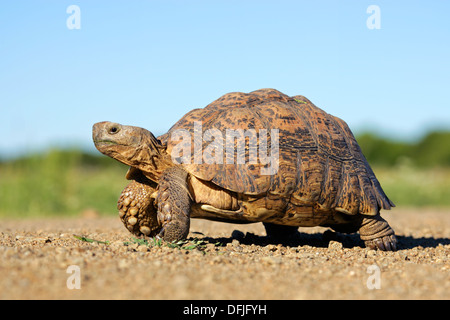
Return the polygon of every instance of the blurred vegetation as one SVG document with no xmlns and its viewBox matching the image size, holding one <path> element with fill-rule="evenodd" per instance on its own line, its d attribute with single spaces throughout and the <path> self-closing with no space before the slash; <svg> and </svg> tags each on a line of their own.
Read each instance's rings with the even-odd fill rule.
<svg viewBox="0 0 450 320">
<path fill-rule="evenodd" d="M 357 138 L 363 152 L 373 169 L 385 192 L 397 206 L 420 207 L 450 207 L 450 131 L 435 131 L 429 133 L 416 142 L 409 143 L 385 139 L 371 133 L 360 134 Z"/>
<path fill-rule="evenodd" d="M 372 166 L 379 166 L 390 167 L 405 163 L 420 168 L 445 167 L 450 167 L 450 131 L 436 131 L 428 134 L 419 141 L 414 143 L 410 143 L 387 140 L 371 133 L 366 133 L 358 136 L 357 139 L 364 154 Z"/>
<path fill-rule="evenodd" d="M 94 211 L 100 214 L 117 214 L 116 203 L 123 188 L 128 183 L 125 178 L 127 167 L 114 160 L 100 154 L 90 154 L 77 149 L 64 150 L 51 149 L 43 153 L 27 155 L 16 159 L 0 161 L 0 217 L 30 217 L 76 215 Z M 450 207 L 450 132 L 439 131 L 429 133 L 416 143 L 408 143 L 388 140 L 371 133 L 361 134 L 356 138 L 386 193 L 397 206 L 433 207 Z"/>
<path fill-rule="evenodd" d="M 77 150 L 67 150 L 51 149 L 44 153 L 31 155 L 0 163 L 0 217 L 19 217 L 42 216 L 75 215 L 94 211 L 99 214 L 116 213 L 116 204 L 121 191 L 127 183 L 125 176 L 127 167 L 112 159 L 101 155 L 94 155 Z"/>
</svg>

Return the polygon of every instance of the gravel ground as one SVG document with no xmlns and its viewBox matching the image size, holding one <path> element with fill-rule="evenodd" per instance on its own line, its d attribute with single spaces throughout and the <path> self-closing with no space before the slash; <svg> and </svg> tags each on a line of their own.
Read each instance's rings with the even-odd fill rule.
<svg viewBox="0 0 450 320">
<path fill-rule="evenodd" d="M 366 249 L 357 235 L 344 235 L 321 228 L 300 228 L 299 235 L 281 244 L 266 237 L 262 224 L 239 225 L 197 220 L 192 220 L 190 237 L 199 245 L 192 250 L 134 243 L 132 237 L 117 218 L 88 217 L 82 218 L 0 220 L 0 299 L 450 299 L 450 211 L 432 209 L 422 210 L 396 209 L 383 215 L 397 232 L 400 250 L 396 252 L 383 252 Z M 74 238 L 73 234 L 110 243 L 87 242 Z"/>
</svg>

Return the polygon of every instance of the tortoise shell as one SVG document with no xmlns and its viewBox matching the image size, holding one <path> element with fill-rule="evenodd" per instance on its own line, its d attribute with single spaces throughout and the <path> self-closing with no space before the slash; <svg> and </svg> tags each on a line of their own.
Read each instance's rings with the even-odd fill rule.
<svg viewBox="0 0 450 320">
<path fill-rule="evenodd" d="M 189 133 L 189 141 L 183 141 L 191 151 L 181 164 L 189 173 L 200 179 L 209 181 L 220 187 L 240 194 L 253 195 L 267 194 L 281 196 L 301 206 L 315 206 L 325 210 L 333 209 L 351 215 L 359 213 L 370 215 L 377 215 L 380 209 L 389 209 L 394 206 L 385 194 L 361 150 L 352 132 L 344 121 L 323 111 L 301 95 L 290 97 L 274 89 L 263 89 L 247 93 L 236 92 L 225 94 L 204 108 L 191 110 L 182 118 L 165 134 L 158 138 L 165 145 L 169 154 L 180 145 L 179 132 Z M 264 137 L 267 141 L 267 154 L 273 142 L 278 145 L 278 156 L 276 160 L 277 171 L 272 174 L 262 174 L 269 164 L 259 157 L 254 161 L 248 161 L 254 155 L 250 141 L 251 135 L 242 135 L 232 139 L 227 139 L 227 132 L 258 132 L 257 139 L 259 148 Z M 212 154 L 221 156 L 214 152 L 204 153 L 213 142 L 225 150 L 233 150 L 232 164 L 223 156 L 223 161 L 212 161 L 206 157 Z M 247 161 L 236 163 L 239 156 Z"/>
</svg>

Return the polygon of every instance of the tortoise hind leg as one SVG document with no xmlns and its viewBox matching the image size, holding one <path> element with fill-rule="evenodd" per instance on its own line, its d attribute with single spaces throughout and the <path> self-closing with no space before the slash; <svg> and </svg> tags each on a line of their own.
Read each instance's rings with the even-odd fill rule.
<svg viewBox="0 0 450 320">
<path fill-rule="evenodd" d="M 373 249 L 377 248 L 386 251 L 395 251 L 397 248 L 397 242 L 394 231 L 384 219 L 379 215 L 373 216 L 363 216 L 363 217 L 359 231 L 361 239 L 365 242 L 366 247 Z"/>
<path fill-rule="evenodd" d="M 268 237 L 272 237 L 276 239 L 286 239 L 295 235 L 298 233 L 298 227 L 294 226 L 290 226 L 280 225 L 269 223 L 263 223 L 264 226 Z"/>
<path fill-rule="evenodd" d="M 170 242 L 185 239 L 189 233 L 190 221 L 190 212 L 191 200 L 187 185 L 187 172 L 180 167 L 176 166 L 168 169 L 163 173 L 160 179 L 158 194 L 156 198 L 157 208 L 158 208 L 157 215 L 158 220 L 162 227 L 158 237 Z"/>
</svg>

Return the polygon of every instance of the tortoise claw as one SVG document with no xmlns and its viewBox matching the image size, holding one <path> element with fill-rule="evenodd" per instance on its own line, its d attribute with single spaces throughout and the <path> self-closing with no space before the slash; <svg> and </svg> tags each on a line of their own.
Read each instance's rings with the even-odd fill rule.
<svg viewBox="0 0 450 320">
<path fill-rule="evenodd" d="M 366 248 L 367 247 L 371 249 L 378 249 L 384 251 L 396 251 L 397 249 L 397 241 L 395 235 L 391 234 L 393 235 L 388 235 L 383 237 L 377 238 L 370 240 L 365 241 Z"/>
<path fill-rule="evenodd" d="M 160 231 L 155 237 L 157 238 L 155 239 L 161 240 L 159 239 L 163 240 L 164 238 L 164 234 L 165 230 L 164 226 L 163 226 Z"/>
</svg>

